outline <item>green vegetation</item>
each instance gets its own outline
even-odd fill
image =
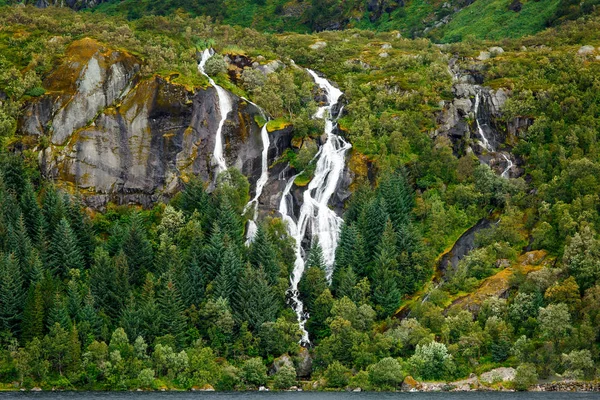
[[[397,390],[407,374],[421,380],[454,380],[501,366],[516,367],[515,389],[525,390],[539,378],[596,379],[600,331],[599,147],[600,63],[594,54],[577,54],[582,45],[600,46],[600,19],[596,15],[518,39],[511,38],[538,31],[566,2],[526,2],[520,15],[530,19],[513,34],[491,29],[507,11],[478,0],[442,29],[438,39],[463,42],[436,47],[429,39],[408,40],[394,33],[359,30],[273,34],[215,23],[208,17],[169,12],[186,4],[140,2],[140,7],[166,7],[150,11],[169,16],[144,15],[144,9],[131,8],[131,21],[104,13],[24,7],[0,7],[0,131],[3,141],[0,163],[0,379],[27,387],[104,389],[213,387],[220,390],[252,389],[262,385],[285,390],[310,373],[321,389],[353,387],[376,390]],[[322,126],[311,118],[320,95],[307,74],[291,62],[320,71],[344,91],[346,106],[339,126],[353,147],[348,164],[355,177],[344,215],[332,283],[326,281],[320,244],[313,243],[299,290],[310,316],[307,326],[314,348],[302,350],[296,316],[285,302],[294,257],[293,244],[279,218],[265,218],[251,247],[244,246],[244,206],[249,198],[249,182],[236,170],[225,171],[212,194],[193,177],[178,197],[148,210],[110,205],[102,213],[85,210],[79,197],[44,179],[38,169],[39,150],[46,148],[48,138],[23,136],[18,123],[27,103],[52,95],[47,79],[64,60],[72,60],[67,46],[85,36],[137,56],[143,62],[140,79],[176,73],[173,83],[200,89],[208,83],[197,71],[196,51],[210,44],[223,55],[238,53],[262,65],[279,60],[282,65],[268,75],[249,68],[238,71],[219,56],[211,62],[219,83],[255,101],[273,117],[269,130],[292,126],[294,143],[281,160],[304,172],[297,184],[308,184]],[[504,88],[510,95],[496,124],[503,135],[514,121],[527,121],[506,139],[524,174],[518,179],[503,179],[466,149],[475,138],[453,138],[435,133],[445,106],[453,97],[448,62],[451,57],[491,88]],[[477,233],[472,251],[443,276],[436,269],[441,254],[482,217],[495,222]],[[503,39],[504,52],[481,62],[473,57],[499,43],[476,41],[470,34]],[[466,34],[468,9],[485,3],[482,20]],[[130,3],[108,3],[98,10],[109,13]],[[427,12],[431,4],[415,0],[406,5]],[[335,11],[336,1],[322,2],[324,16]],[[312,371],[301,371],[307,352],[313,358]],[[232,7],[259,7],[259,3],[227,2]],[[199,15],[209,3],[195,2]],[[279,370],[270,376],[267,372],[275,362]],[[541,14],[539,6],[557,6]]]

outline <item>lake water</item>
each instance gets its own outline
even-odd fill
[[[23,392],[0,392],[0,400],[16,399],[61,400],[89,399],[132,400],[217,400],[344,400],[406,400],[410,399],[419,400],[519,400],[541,400],[545,399],[554,400],[577,400],[600,399],[600,393],[533,392],[527,393],[488,392],[418,393],[378,393],[364,392],[360,393],[336,392],[204,392],[62,392],[43,392],[39,393]]]

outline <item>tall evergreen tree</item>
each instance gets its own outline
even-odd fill
[[[396,235],[391,222],[389,219],[386,224],[375,263],[372,280],[373,284],[373,299],[377,309],[381,316],[388,316],[394,313],[397,309],[401,300],[401,292],[398,288],[397,284],[398,264],[397,260],[398,256],[396,246]]]
[[[409,223],[413,205],[412,192],[404,174],[398,170],[394,172],[386,174],[380,179],[378,190],[379,195],[385,200],[386,207],[390,217],[393,226],[396,232],[398,232]]]
[[[227,300],[231,303],[233,293],[238,289],[239,278],[242,271],[242,263],[236,248],[232,244],[226,249],[221,266],[221,270],[213,282],[213,296],[216,300],[220,297]]]
[[[314,304],[317,298],[328,286],[324,269],[318,266],[310,266],[304,273],[299,283],[298,288],[300,295],[300,297],[307,311],[311,312]]]
[[[359,300],[356,291],[357,277],[353,270],[351,265],[342,270],[339,276],[339,283],[336,292],[336,297],[339,298],[347,297],[356,302]]]
[[[53,185],[46,186],[42,209],[45,219],[46,232],[51,237],[53,237],[55,231],[58,227],[62,219],[65,218],[66,212],[62,197],[59,194],[57,190]]]
[[[184,313],[185,308],[179,291],[174,282],[169,272],[163,276],[166,281],[159,293],[158,300],[159,320],[160,332],[168,333],[174,336],[178,343],[182,346],[186,327],[186,319]]]
[[[64,329],[70,329],[71,323],[72,322],[69,316],[67,301],[61,294],[57,292],[54,297],[54,300],[47,317],[47,327],[51,330],[54,326],[58,325]]]
[[[23,315],[23,308],[26,296],[26,291],[24,288],[23,276],[16,258],[11,254],[0,255],[0,325],[2,330],[8,331],[18,335],[20,331],[20,325]]]
[[[203,262],[206,266],[206,270],[207,274],[206,279],[210,281],[214,280],[220,271],[222,262],[226,249],[227,242],[230,242],[229,238],[223,234],[216,222],[213,226],[212,232],[210,236],[209,241],[202,253],[203,257]]]
[[[29,238],[33,241],[35,241],[40,231],[44,229],[44,221],[42,211],[37,200],[37,197],[33,186],[29,180],[27,180],[23,189],[21,196],[20,205],[23,215],[25,224]]]
[[[178,285],[181,289],[182,298],[186,307],[194,305],[199,306],[204,299],[206,286],[208,282],[207,275],[206,264],[202,263],[203,257],[203,248],[202,244],[199,240],[193,242],[187,250],[181,273],[177,275],[178,279]]]
[[[375,198],[370,201],[363,210],[360,218],[359,225],[360,233],[364,239],[365,250],[368,261],[370,262],[375,259],[379,244],[389,216],[386,210],[385,201],[381,198]]]
[[[120,315],[122,304],[123,294],[117,280],[117,273],[113,261],[106,250],[99,247],[95,250],[93,257],[93,263],[89,273],[90,279],[90,285],[91,293],[99,310],[103,310],[109,317],[114,318]]]
[[[326,267],[323,256],[323,252],[318,240],[318,239],[315,235],[312,241],[310,250],[305,265],[305,269],[314,268],[318,268],[325,271]]]
[[[263,268],[270,284],[273,285],[277,282],[280,272],[280,266],[277,264],[276,255],[266,230],[261,223],[257,230],[256,235],[250,247],[249,260],[253,267],[257,269],[261,267]]]
[[[35,337],[41,338],[43,336],[45,312],[44,311],[44,304],[43,293],[41,283],[38,282],[33,284],[29,287],[28,294],[23,313],[23,321],[22,338],[25,343],[27,343]]]
[[[87,215],[83,211],[83,206],[80,198],[78,197],[64,199],[64,204],[65,202],[68,219],[71,227],[77,239],[84,258],[85,265],[90,265],[92,260],[91,259],[94,248],[94,234],[92,226]]]
[[[250,328],[256,332],[263,323],[275,320],[278,309],[278,305],[272,289],[269,285],[265,272],[262,268],[256,269],[249,265],[244,268],[240,281],[239,288],[235,293],[233,297],[234,312],[236,318],[239,323],[247,322]]]
[[[216,217],[222,233],[229,236],[230,239],[237,245],[242,245],[244,241],[243,232],[243,226],[240,215],[236,211],[234,207],[226,196],[220,196],[220,201]]]
[[[67,220],[63,217],[59,222],[54,232],[49,250],[49,268],[62,279],[68,278],[70,269],[83,269],[84,263],[83,257],[77,240]]]
[[[143,222],[142,215],[136,212],[131,215],[131,221],[127,231],[124,236],[122,246],[123,251],[126,257],[130,275],[130,282],[133,286],[142,284],[146,275],[153,263],[153,252],[151,244],[147,236],[147,232]]]

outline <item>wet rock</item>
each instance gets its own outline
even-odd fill
[[[283,366],[287,366],[294,367],[294,364],[290,356],[286,354],[285,354],[273,360],[273,364],[270,371],[271,374],[276,374]]]
[[[595,47],[590,45],[585,45],[581,47],[580,47],[577,54],[583,56],[593,54],[595,51]]]
[[[479,379],[482,382],[488,383],[505,382],[513,381],[515,377],[516,371],[514,368],[507,367],[500,367],[481,374]]]
[[[521,1],[517,0],[513,0],[513,1],[509,6],[509,10],[516,12],[520,12],[522,9],[522,5]]]
[[[488,49],[491,56],[496,56],[504,53],[504,49],[501,47],[496,46]]]
[[[308,47],[313,50],[319,50],[325,48],[327,45],[327,43],[323,41],[318,41]]]
[[[419,390],[421,386],[412,376],[406,376],[400,388],[404,391],[413,392]]]
[[[295,360],[295,366],[298,379],[306,379],[310,377],[312,373],[312,359],[309,352],[306,348],[302,347],[298,355]]]
[[[483,61],[488,60],[491,56],[490,52],[486,51],[480,51],[480,53],[478,57],[477,58],[478,60]]]

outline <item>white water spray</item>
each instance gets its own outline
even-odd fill
[[[486,151],[493,153],[499,153],[504,159],[507,163],[507,167],[503,171],[500,177],[508,179],[510,176],[510,172],[514,166],[514,164],[510,156],[510,153],[502,152],[498,152],[492,144],[485,135],[485,132],[479,120],[479,113],[481,94],[481,89],[478,86],[475,101],[475,107],[474,111],[477,129],[481,139],[480,143],[484,147]]]
[[[228,92],[218,85],[215,82],[205,71],[205,64],[214,54],[213,49],[205,49],[202,53],[198,69],[200,73],[207,77],[210,83],[217,91],[219,106],[219,110],[221,118],[217,130],[215,137],[215,145],[213,153],[214,162],[216,166],[215,177],[221,172],[227,169],[226,161],[224,157],[222,131],[228,115],[233,110],[232,102]]]
[[[294,223],[292,203],[290,192],[297,175],[291,178],[288,182],[282,196],[279,211],[287,225],[289,234],[296,240],[296,259],[294,269],[292,273],[290,291],[292,305],[297,315],[303,335],[301,343],[310,344],[308,334],[304,327],[308,315],[304,312],[302,303],[299,298],[298,285],[304,272],[305,262],[303,256],[302,242],[305,237],[307,229],[310,223],[312,238],[318,240],[323,250],[323,256],[326,267],[326,277],[330,282],[333,271],[333,266],[342,220],[328,205],[341,177],[345,164],[345,154],[351,148],[350,144],[340,137],[333,133],[337,116],[331,114],[343,93],[325,79],[320,77],[313,70],[307,70],[317,84],[326,94],[327,103],[318,109],[313,118],[325,119],[325,132],[327,140],[320,148],[316,156],[317,162],[314,176],[303,194],[303,201],[298,219]]]
[[[264,188],[268,180],[268,153],[270,142],[267,126],[269,119],[263,110],[259,106],[244,98],[244,100],[258,108],[266,122],[261,129],[261,139],[263,146],[261,157],[261,174],[256,184],[255,197],[248,202],[243,211],[244,214],[253,207],[254,209],[252,218],[248,222],[246,237],[246,245],[249,246],[255,237],[257,230],[258,202]]]

